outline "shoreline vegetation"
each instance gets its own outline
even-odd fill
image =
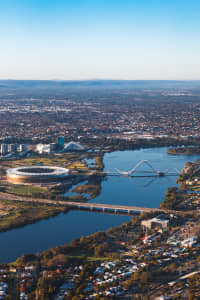
[[[12,206],[12,210],[11,208],[6,215],[2,216],[0,216],[0,232],[5,232],[14,229],[26,226],[37,222],[43,220],[51,218],[56,216],[61,213],[66,213],[70,210],[66,207],[56,206],[53,207],[45,204],[32,203],[18,202],[13,203],[13,201],[5,200],[1,200],[1,203],[5,204],[7,206]]]
[[[128,257],[138,262],[142,261],[144,265],[129,278],[120,281],[120,285],[126,290],[130,290],[132,286],[138,287],[138,291],[145,294],[148,283],[155,284],[150,274],[155,277],[162,273],[163,278],[174,278],[174,271],[176,267],[172,264],[160,270],[156,259],[149,262],[144,250],[148,249],[148,245],[143,248],[144,229],[141,224],[142,221],[158,216],[160,213],[156,213],[142,213],[129,221],[117,227],[112,227],[105,231],[99,231],[87,236],[84,236],[79,239],[75,239],[67,245],[57,246],[36,254],[23,254],[14,262],[6,264],[1,264],[1,268],[14,269],[19,270],[29,266],[37,270],[37,280],[35,275],[34,283],[27,289],[30,300],[35,299],[35,295],[39,294],[41,299],[52,300],[63,284],[69,276],[69,270],[75,270],[77,266],[81,266],[80,274],[73,288],[69,290],[67,296],[63,299],[85,299],[78,296],[85,295],[86,283],[98,267],[105,262],[116,262],[121,268],[121,260]],[[47,205],[18,202],[14,203],[17,207],[16,212],[16,216],[13,215],[15,208],[11,207],[9,214],[0,218],[0,231],[3,231],[3,227],[5,228],[6,221],[10,214],[11,221],[10,226],[15,228],[36,222],[41,219],[54,217],[61,212],[65,212],[68,210],[63,207],[52,207]],[[183,216],[178,215],[170,221],[170,227],[164,230],[162,234],[163,240],[161,241],[156,240],[152,242],[151,248],[165,243],[170,236],[170,233],[176,232],[178,228],[188,220],[192,221],[198,219],[198,214],[187,214],[187,209],[181,208],[181,204],[188,200],[188,196],[187,192],[176,187],[172,187],[167,189],[164,201],[160,204],[160,208],[178,210],[183,211]],[[77,186],[71,191],[78,193],[82,196],[87,193],[91,199],[101,192],[101,179],[97,177],[91,181]],[[103,169],[103,156],[98,163]],[[97,298],[94,299],[115,299],[111,297]],[[11,201],[5,201],[5,204],[14,205]],[[169,217],[167,212],[162,214],[165,217]],[[157,234],[155,230],[151,230],[151,234]],[[184,168],[191,166],[189,162]],[[1,226],[2,219],[5,222]],[[11,229],[7,224],[7,230]]]
[[[143,262],[143,266],[132,275],[132,276],[119,281],[121,287],[128,291],[134,285],[139,284],[140,293],[146,293],[147,283],[153,283],[150,274],[153,268],[153,274],[159,274],[159,264],[156,263],[156,259],[150,261],[144,257],[145,251],[149,246],[142,248],[144,234],[144,230],[140,222],[159,215],[159,213],[143,213],[118,227],[112,227],[105,231],[99,231],[87,236],[83,236],[79,239],[74,239],[67,245],[57,246],[36,254],[23,254],[14,262],[3,265],[8,268],[15,269],[22,269],[29,266],[41,272],[37,279],[37,285],[33,285],[28,290],[31,299],[35,299],[35,292],[46,295],[44,299],[52,300],[52,290],[55,296],[64,282],[70,280],[69,270],[75,270],[80,267],[80,274],[73,287],[69,290],[64,299],[68,300],[75,299],[86,299],[79,296],[87,294],[86,290],[87,284],[95,270],[102,269],[102,265],[108,263],[116,265],[120,268],[123,264],[122,259],[127,259],[123,261],[132,260],[136,262]],[[186,221],[186,217],[179,217],[171,220],[170,227],[163,232],[163,240],[161,244],[165,243],[169,237],[171,232],[176,232],[178,227],[182,225]],[[175,266],[170,265],[162,270],[163,282],[169,281],[169,278],[176,278],[174,275]],[[175,194],[179,191],[176,187],[166,192],[166,200],[168,201],[173,192]],[[159,242],[155,240],[151,245],[151,248],[158,246]],[[106,297],[100,298],[96,297],[95,299],[116,299],[111,297]],[[180,198],[176,196],[176,204],[180,203]],[[145,278],[145,285],[141,287],[140,282],[142,283]],[[159,281],[159,275],[155,282]],[[111,285],[106,284],[105,288]],[[164,281],[164,275],[167,279]],[[147,273],[149,274],[146,280]]]
[[[72,187],[72,192],[76,194],[64,197],[58,194],[63,189],[59,187],[48,189],[47,187],[33,186],[29,186],[6,184],[1,184],[0,191],[6,193],[13,195],[40,198],[45,198],[55,200],[76,201],[87,201],[92,199],[98,196],[101,192],[101,185],[102,177],[96,176],[92,176],[85,184],[81,184],[81,179],[78,186]],[[47,204],[46,206],[41,204],[37,205],[37,214],[34,210],[33,205],[25,203],[26,209],[25,211],[18,209],[12,211],[12,214],[9,213],[5,216],[0,216],[0,231],[7,231],[11,229],[27,225],[48,218],[52,217],[62,212],[68,211],[69,210],[60,206],[56,208],[50,208]],[[54,157],[54,160],[62,162],[68,158],[68,162],[71,165],[76,166],[84,165],[84,169],[90,169],[104,170],[104,165],[103,160],[105,152],[96,154],[92,153],[80,154],[64,154],[64,159],[61,155],[58,159]],[[160,206],[161,208],[172,209],[176,208],[175,202],[169,200],[176,196],[178,197],[183,195],[176,192],[172,196],[168,195],[169,199],[165,198],[164,202]],[[26,163],[31,164],[39,163],[37,162],[43,163],[50,162],[50,158],[42,158],[38,157],[33,159],[31,158],[25,160]],[[86,160],[93,157],[94,161],[91,167],[88,167]],[[15,161],[15,165],[23,164],[24,159],[21,161]],[[33,207],[34,214],[31,214],[31,210]],[[19,207],[21,207],[21,203],[19,202]],[[76,163],[75,158],[78,162],[78,165]],[[73,162],[69,162],[72,158]],[[30,213],[26,212],[30,209]],[[79,159],[81,155],[82,159]],[[17,206],[17,202],[14,204]]]
[[[197,154],[196,155],[200,154],[200,147],[198,146],[193,146],[189,147],[181,147],[173,148],[169,148],[167,152],[169,153],[167,154],[178,155],[193,155]]]
[[[182,170],[181,174],[179,175],[177,179],[177,183],[179,183],[182,190],[190,190],[195,192],[199,192],[200,190],[200,169],[199,171],[200,161],[198,160],[194,161],[196,162],[187,162]]]
[[[13,204],[12,210],[5,210],[5,215],[0,215],[0,232],[22,227],[39,221],[43,219],[54,217],[60,213],[69,211],[69,209],[60,205],[51,207],[50,205],[29,203],[25,202],[9,200],[9,196],[21,196],[46,199],[50,200],[81,201],[85,202],[98,196],[101,191],[101,186],[102,176],[83,176],[78,177],[78,184],[80,184],[73,189],[73,185],[77,185],[77,177],[71,179],[71,184],[63,184],[49,187],[45,186],[31,185],[16,185],[8,183],[6,180],[3,180],[0,187],[0,192],[4,194],[3,199],[1,203]],[[100,170],[104,169],[103,159],[104,155],[97,153],[77,153],[73,154],[66,154],[53,158],[53,163],[58,163],[61,167],[67,160],[68,167],[82,170],[87,172],[91,169]],[[38,157],[34,158],[30,158],[12,162],[13,166],[17,166],[27,164],[27,165],[42,164],[51,164],[51,157],[48,158],[44,157]],[[68,196],[62,196],[68,190],[71,188],[74,195]],[[6,161],[1,163],[1,167],[7,168],[12,166]],[[93,159],[92,167],[89,167],[87,163],[87,159]],[[5,169],[2,169],[2,175],[5,175]],[[82,180],[87,182],[85,184],[81,184]],[[8,200],[5,200],[7,194]]]

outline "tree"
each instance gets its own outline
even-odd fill
[[[149,282],[151,275],[150,277],[150,272],[146,271],[143,271],[140,276],[140,279],[139,279],[141,283],[146,284],[148,282]]]
[[[67,259],[65,255],[63,254],[59,254],[53,257],[53,258],[48,261],[48,267],[55,267],[59,265],[65,265],[67,263]]]
[[[101,244],[95,247],[94,251],[94,255],[95,257],[104,256],[105,251],[109,250],[108,249],[108,244],[106,243],[102,243],[104,244]]]
[[[81,298],[75,295],[75,296],[72,297],[72,300],[81,300]]]
[[[189,291],[188,300],[195,300],[198,298],[195,297],[195,293],[191,290]]]

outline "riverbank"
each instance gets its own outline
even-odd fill
[[[198,146],[185,147],[187,146],[183,147],[169,148],[168,150],[168,154],[175,155],[200,155],[200,147]]]
[[[121,291],[124,296],[133,292],[132,286],[141,298],[147,293],[150,285],[155,293],[160,279],[155,280],[152,276],[147,275],[162,272],[163,284],[170,280],[176,279],[176,272],[172,271],[171,263],[176,263],[178,268],[186,262],[192,266],[197,256],[193,256],[193,262],[188,255],[189,251],[184,252],[184,263],[182,258],[177,259],[177,252],[184,247],[176,245],[173,249],[167,242],[176,233],[180,231],[180,237],[182,225],[186,230],[188,222],[198,224],[199,217],[198,212],[187,215],[187,210],[191,209],[190,202],[196,199],[189,197],[179,197],[184,194],[177,194],[178,203],[171,202],[179,205],[184,204],[182,216],[174,214],[163,214],[163,219],[169,219],[169,227],[164,230],[153,228],[145,232],[141,222],[157,216],[160,212],[140,215],[134,218],[111,215],[104,215],[100,213],[71,211],[66,215],[60,214],[56,217],[18,229],[0,234],[1,247],[0,252],[6,247],[6,240],[9,245],[15,243],[15,256],[19,257],[22,253],[26,253],[20,257],[13,266],[6,265],[5,270],[9,274],[11,268],[25,271],[25,267],[36,269],[35,285],[29,285],[29,290],[24,285],[24,290],[33,300],[36,293],[45,293],[45,299],[51,299],[49,291],[55,296],[64,282],[73,282],[73,286],[67,293],[70,300],[75,296],[84,299],[93,292],[103,296],[102,290],[109,291],[114,295],[110,288],[116,288],[115,282],[122,287]],[[102,181],[101,194],[92,201],[104,203],[129,205],[138,204],[145,206],[157,207],[163,203],[172,205],[169,201],[176,191],[172,189],[173,195],[169,193],[165,199],[165,193],[168,188],[176,185],[176,177],[158,178],[150,186],[142,187],[126,177],[114,178],[112,177]],[[105,155],[104,160],[105,170],[111,169],[116,166],[123,170],[129,170],[130,164],[136,164],[140,158],[148,159],[155,168],[161,171],[173,166],[182,167],[188,159],[181,156],[175,157],[167,155],[166,149],[144,149],[137,151],[116,152]],[[146,235],[153,237],[150,245],[143,242]],[[147,277],[146,284],[142,287],[139,278]],[[114,266],[113,271],[103,266],[108,262]],[[126,260],[133,260],[138,269],[130,268],[131,263]],[[103,277],[109,272],[112,284]],[[7,257],[12,257],[12,246],[7,251]],[[86,290],[89,281],[92,285],[92,291]],[[98,268],[103,268],[97,277],[95,272]],[[166,261],[165,251],[170,254]],[[68,276],[65,274],[74,274],[78,277]],[[101,280],[101,284],[96,283],[97,278]],[[31,255],[27,253],[41,253]],[[57,278],[52,282],[50,278]],[[16,255],[16,250],[20,254]],[[155,257],[156,252],[159,256]],[[59,244],[64,246],[55,246]]]
[[[11,208],[6,215],[4,215],[0,216],[0,232],[4,232],[9,230],[26,226],[26,225],[35,223],[43,219],[48,219],[57,216],[59,213],[68,212],[68,208],[67,207],[55,206],[54,207],[47,205],[39,203],[29,203],[18,201],[14,201],[14,203],[11,199],[10,201],[1,199],[1,204],[3,204],[8,207],[10,206]]]
[[[3,245],[0,250],[0,257],[6,261],[10,261],[24,253],[40,252],[53,246],[69,243],[75,238],[79,238],[95,232],[99,230],[106,230],[111,227],[118,226],[124,222],[128,221],[131,217],[127,216],[110,215],[95,212],[79,211],[70,211],[66,214],[59,214],[53,219],[41,220],[32,225],[28,225],[24,227],[8,231],[0,235],[0,243]],[[115,177],[106,177],[101,180],[101,190],[98,196],[89,202],[113,204],[127,206],[140,206],[154,208],[159,207],[161,202],[164,200],[166,190],[170,187],[177,186],[176,181],[176,176],[171,177],[141,178]],[[175,157],[167,154],[167,148],[153,148],[151,149],[144,149],[132,151],[118,151],[110,153],[106,153],[103,160],[105,171],[112,170],[116,167],[121,170],[129,170],[141,160],[149,160],[154,168],[161,171],[176,167],[182,170],[189,157],[179,156]],[[192,157],[195,161],[196,156]],[[89,183],[85,181],[86,186]],[[17,239],[17,248],[15,242]],[[50,234],[51,231],[55,234]]]
[[[40,254],[23,255],[14,263],[4,266],[4,272],[8,274],[17,270],[19,279],[22,273],[26,273],[26,269],[31,269],[30,276],[34,276],[34,280],[35,284],[24,285],[24,291],[30,299],[34,299],[35,294],[44,295],[45,299],[53,299],[52,296],[65,294],[65,300],[78,299],[89,299],[88,297],[94,295],[95,299],[100,299],[97,295],[101,296],[108,300],[121,299],[127,299],[128,295],[133,294],[136,299],[142,299],[148,295],[148,299],[154,299],[158,296],[161,289],[160,285],[165,286],[165,294],[169,290],[168,283],[173,281],[175,286],[180,270],[184,275],[186,271],[196,275],[194,265],[196,266],[199,259],[198,253],[199,248],[194,245],[192,248],[183,250],[182,246],[179,247],[179,239],[181,239],[181,229],[184,225],[184,230],[189,232],[188,223],[195,224],[200,228],[199,219],[198,215],[183,217],[165,214],[161,217],[169,220],[169,225],[165,230],[160,232],[157,227],[149,229],[148,236],[149,242],[145,242],[144,232],[142,222],[157,216],[159,214],[143,214],[118,227],[112,228],[104,232],[98,232],[88,236],[73,240],[69,245],[58,246],[45,251]],[[176,244],[173,248],[169,242],[176,233]],[[170,285],[170,293],[174,288]],[[182,278],[188,278],[191,276],[186,276]],[[183,286],[187,289],[187,285]]]

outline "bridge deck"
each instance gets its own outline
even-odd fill
[[[45,199],[35,198],[24,197],[0,192],[0,200],[22,201],[24,202],[39,203],[54,205],[61,205],[66,206],[77,209],[83,208],[90,209],[96,209],[117,211],[136,212],[164,212],[175,213],[175,211],[166,210],[157,208],[150,208],[134,206],[129,206],[110,204],[89,203],[82,202],[68,201],[57,201]]]
[[[112,210],[124,211],[141,212],[147,212],[154,211],[163,212],[163,210],[162,209],[154,208],[148,208],[133,206],[116,205],[108,204],[91,203],[75,202],[65,202],[65,205],[76,208],[85,208],[96,209],[100,209],[105,210],[103,209]],[[59,203],[62,204],[63,200]]]

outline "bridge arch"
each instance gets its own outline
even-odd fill
[[[118,174],[130,176],[135,173],[137,169],[140,165],[145,164],[151,169],[153,173],[157,174],[160,172],[156,170],[151,164],[148,160],[140,160],[135,166],[128,171],[122,171],[116,168],[114,169],[116,170]]]

